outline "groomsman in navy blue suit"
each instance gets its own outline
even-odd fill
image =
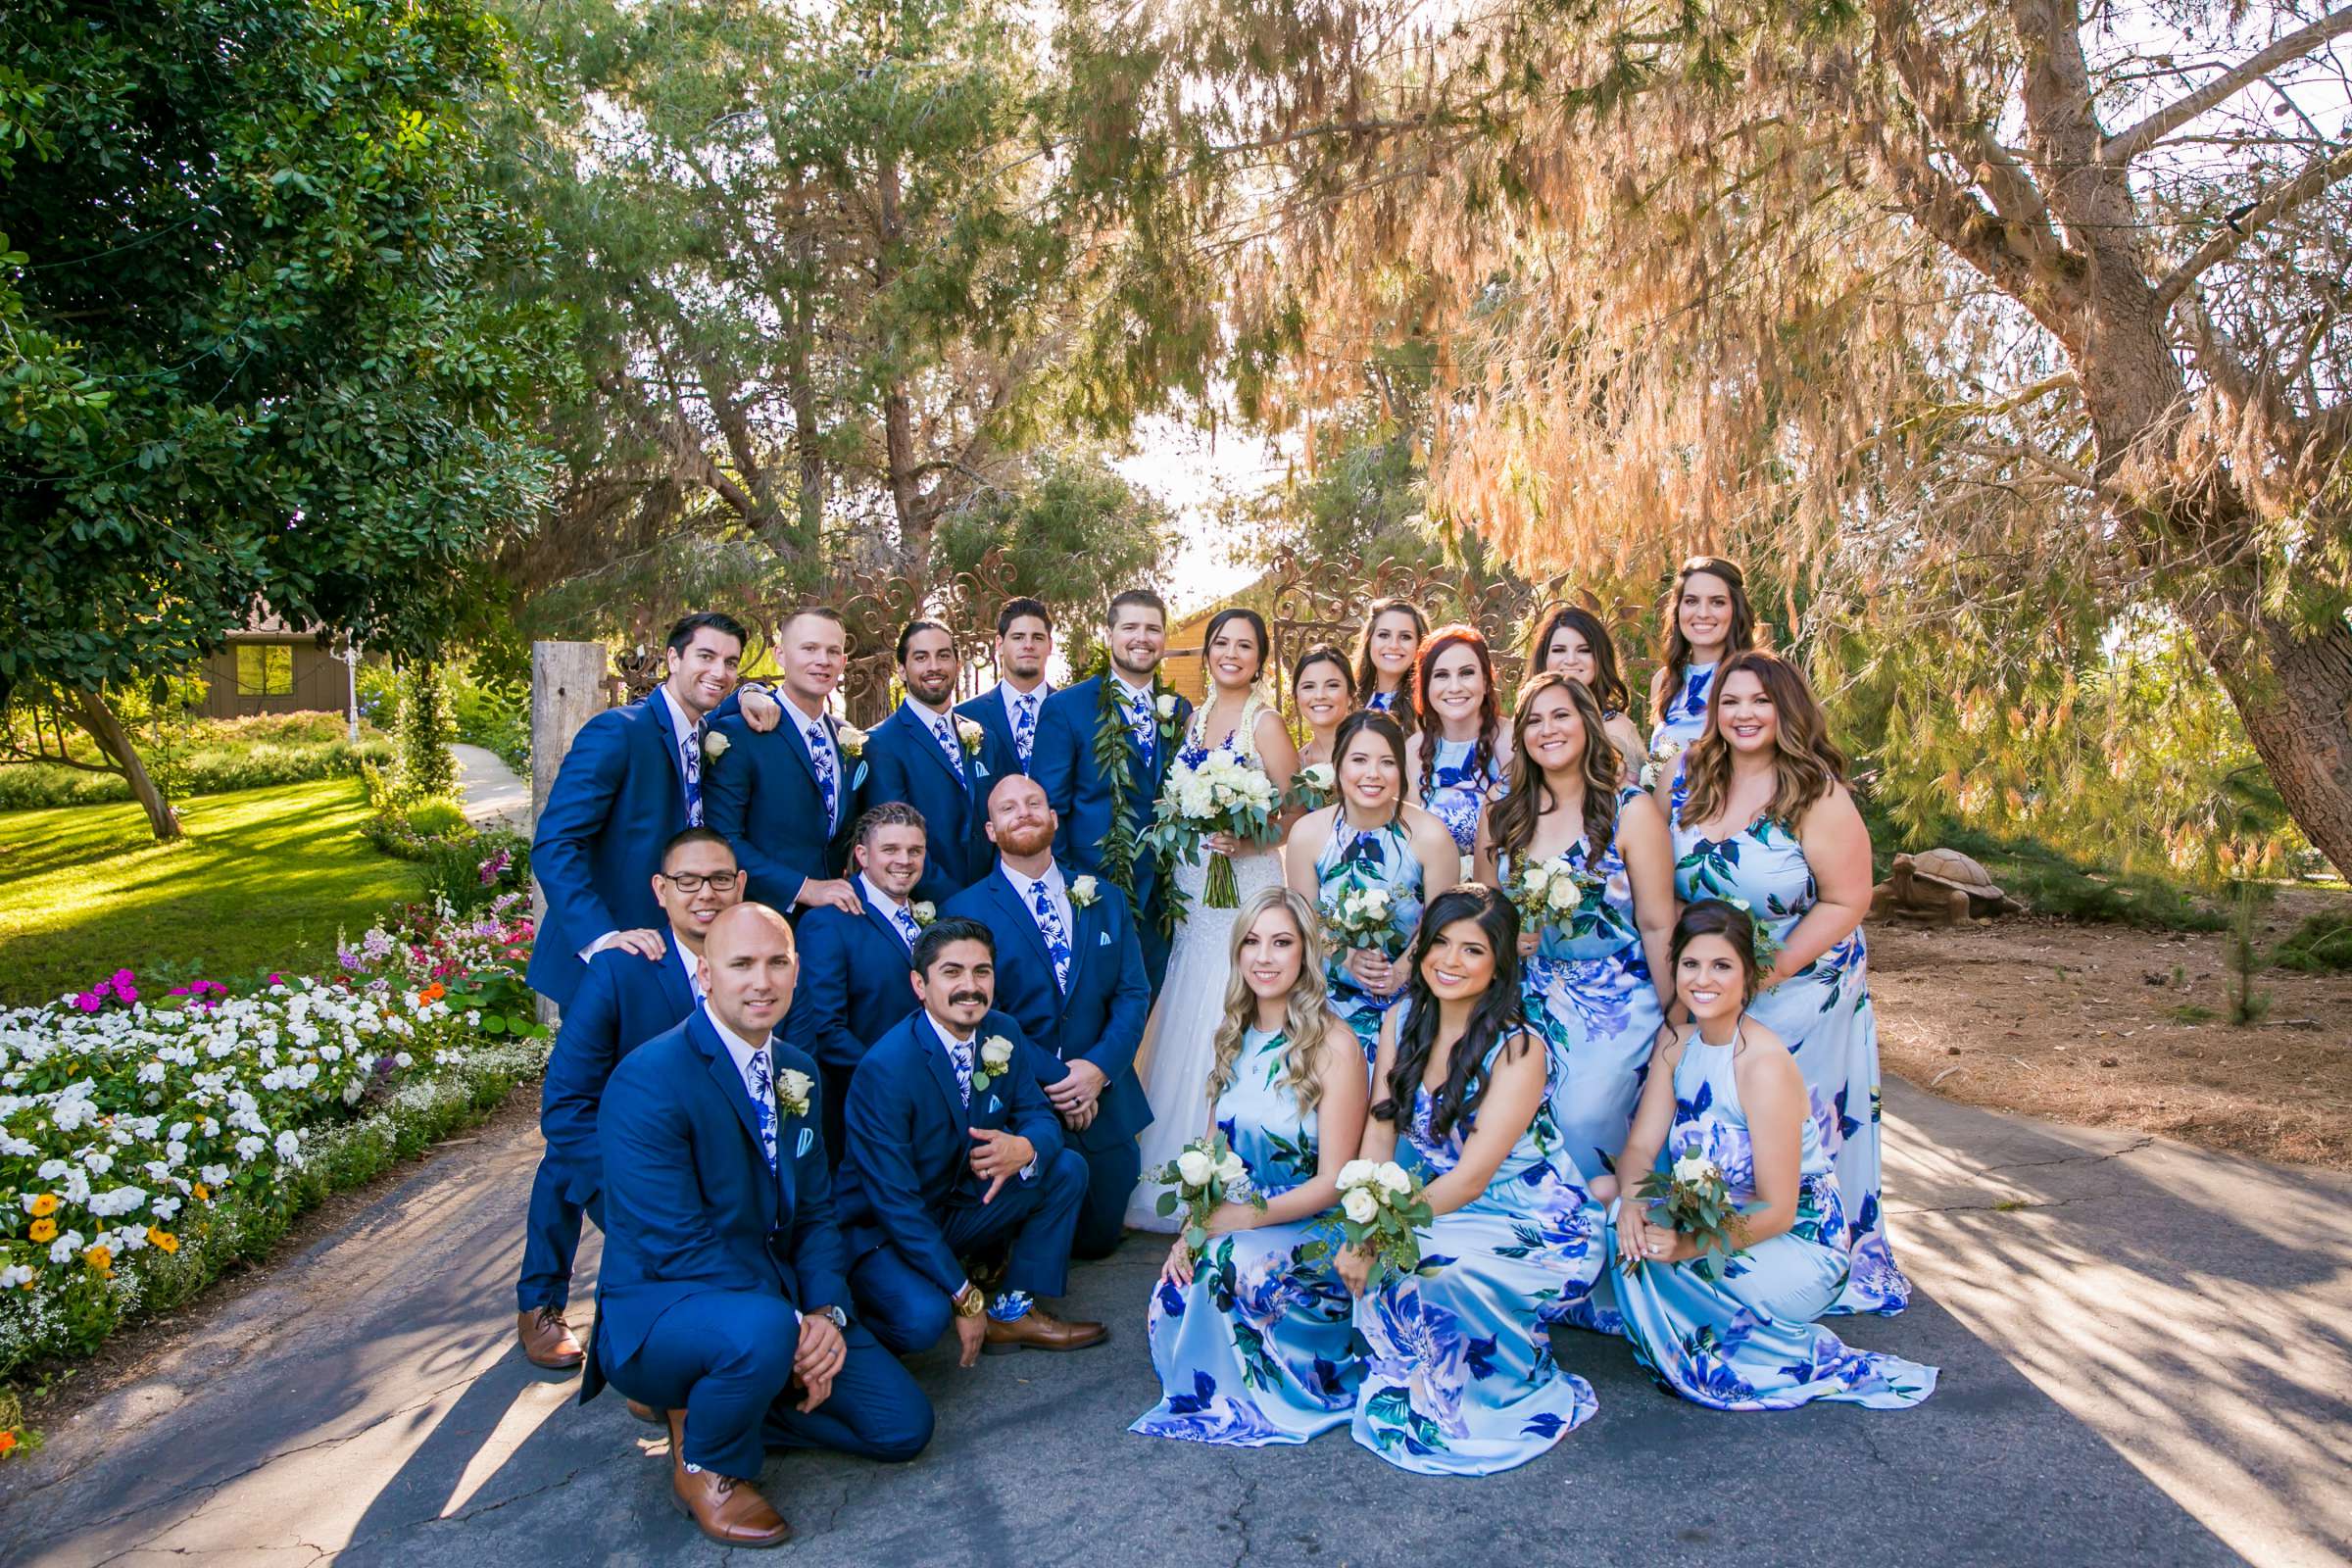
[[[791,927],[767,906],[743,904],[712,922],[699,969],[705,1002],[684,1023],[628,1054],[614,1070],[598,1116],[607,1234],[583,1403],[608,1381],[667,1419],[674,1497],[707,1536],[727,1544],[768,1546],[790,1538],[790,1527],[755,1487],[768,1447],[822,1447],[894,1462],[910,1459],[928,1444],[934,1422],[928,1401],[902,1366],[847,1312],[846,1256],[818,1125],[822,1092],[812,1060],[770,1036],[791,1004],[797,962]]]
[[[1139,835],[1150,825],[1158,795],[1190,718],[1191,704],[1178,695],[1158,691],[1155,676],[1165,646],[1165,606],[1157,594],[1134,588],[1112,598],[1104,619],[1109,670],[1055,693],[1044,704],[1028,773],[1042,785],[1060,824],[1054,847],[1057,860],[1073,872],[1100,873],[1102,845],[1111,830],[1110,778],[1097,765],[1097,728],[1105,721],[1123,725],[1129,784],[1126,814],[1130,834]],[[1161,931],[1166,892],[1156,857],[1139,850],[1133,865],[1134,905],[1149,983],[1155,997],[1168,967],[1169,940]],[[1104,717],[1105,687],[1111,710]]]
[[[812,605],[795,612],[782,625],[774,653],[782,668],[781,703],[783,722],[762,734],[741,709],[716,715],[712,727],[713,751],[705,768],[710,823],[729,840],[744,869],[766,897],[791,907],[832,906],[857,914],[858,899],[842,873],[863,770],[861,735],[832,720],[826,706],[847,665],[846,631],[837,611]]]
[[[1018,771],[1029,772],[1037,722],[1045,699],[1053,694],[1043,675],[1053,650],[1053,623],[1050,610],[1038,599],[1022,597],[1006,601],[997,618],[996,658],[1001,679],[991,690],[959,706],[956,711],[981,724],[1017,761]]]
[[[1088,1185],[1084,1158],[1062,1147],[1058,1123],[1039,1085],[1034,1052],[1011,1017],[992,1009],[995,950],[985,925],[946,916],[927,927],[914,949],[915,986],[922,1007],[872,1044],[853,1079],[838,1190],[858,1314],[882,1344],[904,1355],[926,1349],[955,1326],[962,1366],[971,1366],[983,1349],[1078,1349],[1105,1339],[1102,1324],[1061,1321],[1037,1304],[1035,1297],[1059,1297],[1066,1286],[1070,1239]],[[1007,1248],[1001,1291],[992,1298],[973,1283],[963,1258],[999,1245]]]
[[[986,874],[994,857],[984,830],[988,791],[997,779],[1017,770],[1011,749],[991,739],[982,723],[955,712],[950,703],[961,663],[952,633],[937,621],[912,621],[900,632],[896,651],[906,697],[899,708],[869,734],[866,749],[868,772],[860,803],[904,802],[919,810],[927,831],[927,856],[915,897],[934,903],[943,902]]]
[[[734,690],[745,640],[744,627],[724,613],[703,612],[680,619],[666,641],[666,680],[643,701],[596,714],[575,734],[535,824],[531,867],[547,904],[526,974],[528,985],[560,1005],[568,1005],[594,954],[617,945],[653,961],[663,955],[663,912],[650,889],[663,846],[679,831],[704,821],[703,776],[712,759],[705,721]]]
[[[621,1055],[685,1020],[700,1000],[696,970],[710,924],[744,897],[744,883],[726,840],[710,829],[684,829],[668,842],[652,884],[665,917],[662,956],[651,961],[624,948],[607,949],[590,959],[586,978],[563,1011],[562,1023],[544,1075],[541,1119],[545,1150],[535,1174],[527,1211],[524,1253],[516,1290],[518,1338],[526,1359],[545,1370],[577,1368],[583,1353],[564,1317],[583,1211],[603,1229],[597,1113],[607,1081]]]
[[[831,1157],[838,1164],[844,1148],[843,1116],[850,1080],[870,1043],[914,1011],[918,1004],[911,982],[913,946],[935,910],[910,902],[926,858],[926,824],[919,811],[901,801],[866,808],[857,821],[853,841],[854,885],[863,911],[855,915],[827,906],[808,911],[797,928],[803,968],[792,1008],[781,1030],[782,1039],[815,1058],[825,1079],[825,1137]]]
[[[988,833],[1002,856],[998,870],[944,906],[943,916],[972,917],[989,928],[996,944],[995,1004],[1013,1017],[1036,1048],[1042,1086],[1089,1169],[1088,1195],[1073,1239],[1073,1255],[1091,1259],[1108,1255],[1123,1238],[1125,1209],[1140,1177],[1139,1133],[1153,1117],[1133,1064],[1152,1004],[1141,949],[1125,900],[1088,875],[1066,880],[1053,854],[1055,819],[1038,783],[1018,776],[1001,782],[991,796]]]

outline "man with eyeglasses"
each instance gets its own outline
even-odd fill
[[[584,1353],[564,1317],[583,1211],[603,1229],[597,1116],[606,1082],[622,1055],[681,1023],[701,1002],[697,969],[708,930],[720,913],[742,902],[748,882],[725,837],[710,828],[689,827],[667,840],[651,892],[666,917],[660,957],[649,960],[633,947],[613,947],[593,955],[584,979],[565,1009],[544,1078],[541,1122],[546,1149],[535,1174],[526,1220],[525,1250],[516,1292],[518,1339],[526,1360],[543,1370],[567,1371],[578,1368]]]

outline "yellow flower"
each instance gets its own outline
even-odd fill
[[[43,1218],[34,1221],[29,1228],[29,1237],[33,1242],[44,1244],[53,1241],[57,1233],[57,1226],[53,1219]]]
[[[84,1253],[85,1260],[91,1269],[101,1275],[111,1275],[113,1256],[111,1249],[103,1245],[97,1245],[86,1250]]]
[[[208,1201],[211,1196],[210,1191],[206,1184],[200,1182],[193,1185],[192,1195],[198,1201]]]
[[[33,1199],[28,1211],[36,1218],[45,1218],[55,1213],[59,1205],[59,1200],[54,1194],[43,1194]]]
[[[177,1237],[157,1227],[151,1227],[147,1230],[147,1239],[150,1245],[167,1253],[175,1253],[180,1243]]]

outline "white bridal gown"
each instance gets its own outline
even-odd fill
[[[1199,864],[1178,863],[1173,869],[1175,885],[1185,894],[1185,914],[1175,933],[1166,976],[1144,1038],[1143,1085],[1154,1118],[1140,1134],[1142,1168],[1146,1175],[1130,1200],[1126,1222],[1134,1228],[1173,1233],[1179,1218],[1158,1216],[1154,1207],[1163,1188],[1148,1179],[1151,1171],[1173,1160],[1181,1149],[1205,1133],[1207,1103],[1205,1083],[1213,1057],[1214,1036],[1222,1017],[1229,973],[1232,927],[1238,910],[1204,906],[1207,853],[1203,851]],[[1284,881],[1279,845],[1268,845],[1233,858],[1238,904],[1247,904],[1253,893]],[[1254,693],[1246,705],[1233,733],[1220,742],[1255,764],[1254,722],[1265,705]],[[1181,758],[1195,764],[1211,750],[1202,732],[1205,709],[1195,714]]]

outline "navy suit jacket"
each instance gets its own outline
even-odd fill
[[[1102,1149],[1133,1138],[1154,1118],[1133,1065],[1152,1004],[1140,943],[1126,901],[1105,885],[1085,907],[1074,906],[1070,983],[1066,995],[1056,986],[1052,963],[1034,917],[1001,868],[944,906],[941,913],[977,919],[989,928],[996,942],[995,1004],[1014,1017],[1039,1052],[1045,1083],[1057,1082],[1068,1074],[1067,1062],[1084,1058],[1104,1073],[1108,1081],[1100,1099],[1100,1112],[1088,1129],[1064,1135],[1082,1149]]]
[[[642,701],[598,713],[579,729],[564,759],[533,831],[532,869],[547,903],[526,973],[527,984],[562,1006],[569,1004],[587,971],[577,952],[611,931],[640,928],[662,929],[667,921],[649,885],[667,840],[687,826],[682,759],[665,699],[658,689]]]
[[[956,713],[980,723],[1013,771],[1028,771],[1020,764],[1018,749],[1005,707],[1004,683],[1000,682],[979,696],[956,707]],[[1039,713],[1042,718],[1042,701]]]
[[[784,910],[793,907],[805,880],[840,877],[858,808],[856,795],[866,771],[862,760],[841,751],[838,725],[827,715],[843,776],[837,778],[840,820],[829,829],[823,798],[797,712],[779,692],[775,699],[786,707],[782,721],[766,735],[752,731],[732,696],[716,712],[708,728],[728,742],[722,756],[706,761],[701,778],[707,824],[727,838],[750,880],[748,896]]]
[[[549,1154],[563,1174],[565,1196],[576,1205],[587,1206],[602,1189],[602,1163],[598,1146],[598,1111],[608,1081],[620,1058],[646,1042],[680,1025],[696,1008],[686,965],[694,960],[679,948],[674,932],[664,929],[664,956],[657,963],[625,950],[610,948],[591,958],[584,981],[566,1005],[543,1079],[541,1123]]]
[[[1015,1056],[1007,1072],[974,1088],[968,1108],[962,1102],[945,1045],[925,1012],[918,1010],[871,1044],[853,1080],[847,1113],[847,1145],[838,1175],[840,1214],[851,1260],[890,1245],[916,1270],[951,1297],[965,1283],[965,1268],[945,1241],[940,1216],[954,1207],[976,1207],[987,1188],[970,1170],[971,1129],[1002,1129],[1028,1139],[1036,1150],[1036,1165],[1014,1182],[1040,1180],[1063,1147],[1059,1122],[1039,1084],[1035,1051],[1011,1016],[991,1010],[976,1027],[976,1046],[999,1034],[1013,1042]]]
[[[598,1345],[622,1361],[642,1348],[660,1314],[680,1299],[714,1291],[769,1294],[799,1309],[847,1304],[846,1263],[817,1119],[822,1093],[812,1060],[787,1045],[773,1048],[776,1083],[795,1070],[809,1080],[808,1114],[794,1115],[778,1107],[778,1171],[770,1173],[759,1135],[757,1115],[732,1057],[707,1014],[699,1009],[684,1022],[628,1054],[615,1068],[599,1113],[607,1226],[597,1298]],[[581,1397],[591,1397],[603,1380],[593,1349]]]
[[[862,913],[854,916],[829,906],[808,910],[798,926],[800,972],[792,1005],[778,1032],[780,1037],[815,1059],[823,1073],[827,1092],[826,1137],[836,1164],[842,1155],[846,1100],[851,1078],[870,1044],[919,1006],[911,985],[911,951],[882,911],[861,894]]]
[[[960,777],[925,720],[904,704],[870,733],[866,753],[869,772],[860,800],[860,810],[888,801],[909,803],[923,817],[926,828],[926,865],[913,897],[934,903],[946,900],[985,875],[993,862],[994,849],[984,832],[988,793],[1003,776],[1017,771],[1009,745],[1001,747],[984,736],[978,753],[965,753]]]
[[[1110,676],[1099,675],[1052,694],[1041,709],[1029,773],[1041,785],[1059,819],[1054,854],[1068,875],[1100,871],[1100,849],[1111,829],[1109,783],[1097,765],[1095,752],[1101,687]],[[1130,829],[1139,836],[1149,826],[1168,767],[1179,749],[1193,708],[1179,696],[1171,733],[1158,736],[1153,768],[1144,768],[1132,733],[1126,738],[1132,790],[1128,812]],[[1148,908],[1155,893],[1159,868],[1154,856],[1139,851],[1135,865],[1136,906]]]

